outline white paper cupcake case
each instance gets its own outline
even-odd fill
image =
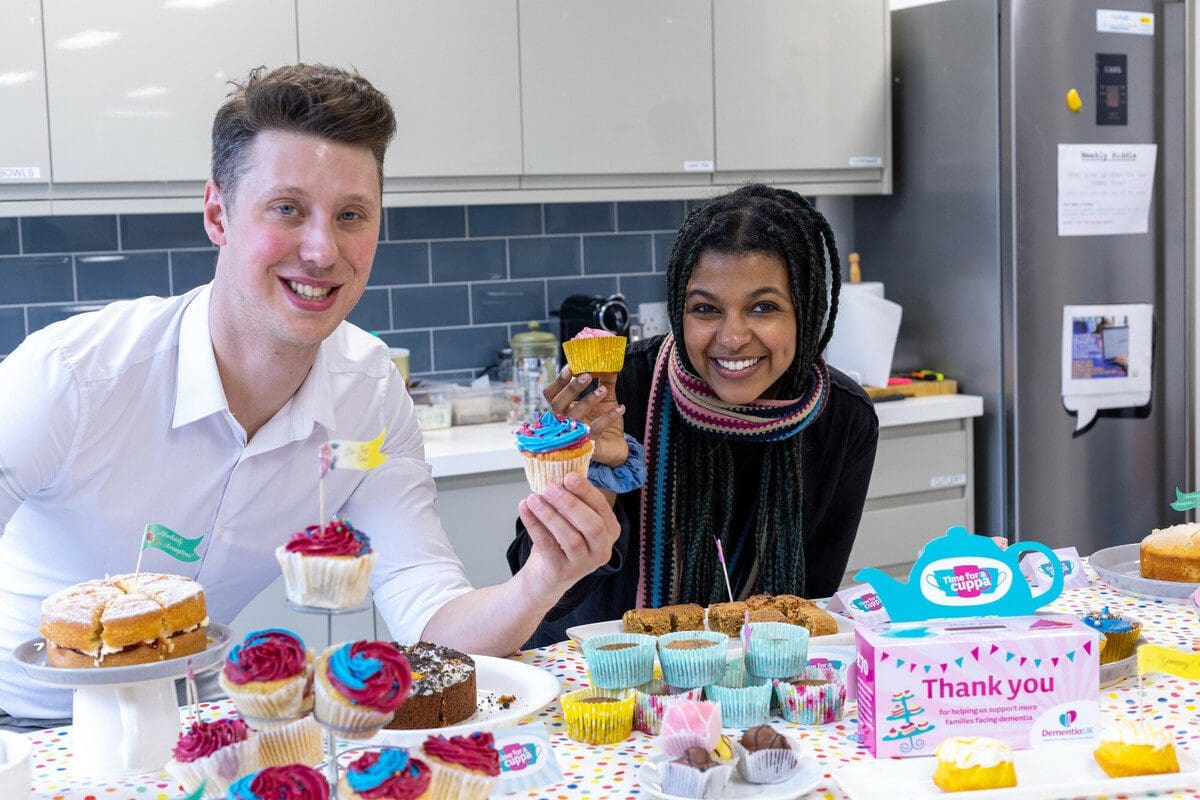
[[[280,766],[291,764],[302,764],[313,767],[325,759],[325,751],[321,728],[313,716],[310,715],[288,723],[260,731],[259,759],[263,767]]]
[[[242,777],[258,771],[261,767],[259,752],[260,742],[256,735],[251,735],[248,739],[222,748],[210,755],[191,762],[180,762],[173,759],[166,764],[166,771],[189,792],[195,791],[203,782],[207,781],[206,796],[224,796],[230,784]]]
[[[310,556],[288,552],[285,546],[279,546],[274,553],[284,576],[287,599],[297,605],[332,609],[353,607],[364,602],[369,591],[370,576],[378,555],[374,551],[358,557],[332,557]]]
[[[435,759],[428,757],[422,752],[420,758],[431,769],[431,782],[422,800],[486,800],[497,783],[498,778],[448,766]]]
[[[738,757],[737,764],[738,774],[748,782],[758,784],[770,784],[782,782],[792,776],[799,768],[800,758],[794,749],[768,749],[750,752],[735,739],[732,743],[732,749]]]
[[[538,459],[528,454],[524,454],[524,468],[528,483],[532,491],[541,495],[549,485],[556,484],[561,485],[567,474],[574,472],[586,477],[594,446],[590,441],[585,453],[568,460],[556,461]]]
[[[312,665],[310,661],[303,673],[282,683],[271,692],[257,692],[248,690],[244,686],[228,681],[223,670],[219,675],[219,684],[234,703],[242,717],[253,723],[256,728],[266,727],[273,723],[280,724],[277,720],[289,720],[299,717],[304,711],[305,700],[304,692],[312,673]]]
[[[733,763],[721,764],[703,771],[667,760],[658,766],[662,791],[668,794],[692,798],[720,798],[733,772]]]
[[[315,714],[319,723],[333,728],[339,737],[347,739],[360,739],[372,737],[394,716],[394,712],[382,712],[362,706],[351,705],[333,697],[332,692],[324,680],[319,678],[314,683],[316,697]]]

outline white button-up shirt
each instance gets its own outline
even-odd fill
[[[370,537],[378,558],[372,580],[373,597],[394,637],[403,642],[416,641],[433,613],[450,599],[471,590],[460,561],[447,541],[435,508],[435,489],[412,402],[381,341],[345,322],[320,346],[314,366],[297,392],[250,441],[228,408],[211,343],[208,316],[211,288],[206,285],[179,297],[113,303],[102,310],[57,323],[29,336],[0,366],[0,696],[0,707],[14,716],[61,717],[70,715],[70,692],[31,686],[8,658],[19,643],[37,636],[41,600],[68,584],[134,570],[146,523],[159,523],[190,539],[203,536],[196,563],[180,563],[156,548],[144,551],[141,570],[185,574],[204,585],[211,620],[227,623],[280,573],[272,551],[318,518],[318,446],[327,439],[372,440],[386,427],[385,464],[369,472],[335,469],[325,477],[326,514],[340,513]]]

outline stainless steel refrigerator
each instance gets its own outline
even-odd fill
[[[1185,275],[1185,4],[1134,0],[948,0],[892,12],[895,194],[854,200],[854,240],[870,278],[881,279],[905,311],[894,366],[937,369],[960,380],[960,391],[983,396],[985,414],[976,427],[977,529],[1059,547],[1075,545],[1084,556],[1109,545],[1138,541],[1153,528],[1185,520],[1169,507],[1175,488],[1196,489],[1187,439],[1193,412],[1187,388],[1189,282]],[[1105,412],[1080,435],[1060,393],[1064,305],[1151,302],[1155,310],[1151,402],[1142,408]],[[1060,144],[1153,144],[1158,148],[1147,234],[1058,236],[1056,150]],[[1100,31],[1097,10],[1153,15],[1153,33]],[[1123,63],[1124,86],[1114,89],[1103,65]],[[1076,89],[1084,107],[1074,112],[1067,106],[1067,92]]]

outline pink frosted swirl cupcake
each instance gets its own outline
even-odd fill
[[[329,785],[323,776],[316,770],[307,766],[294,764],[280,767],[272,767],[244,777],[231,786],[226,796],[227,800],[322,800],[329,796]]]
[[[295,604],[321,608],[346,608],[361,604],[367,597],[371,573],[377,557],[371,547],[369,538],[342,519],[336,519],[323,526],[310,526],[292,535],[289,541],[276,549],[275,554],[284,576],[287,599]]]
[[[221,686],[231,698],[242,715],[253,720],[259,726],[266,722],[282,722],[296,718],[312,708],[312,657],[299,636],[286,629],[276,628],[255,631],[247,635],[243,642],[231,648],[219,677]]]
[[[258,740],[241,719],[232,718],[209,722],[197,721],[181,734],[173,751],[173,756],[166,766],[168,773],[190,793],[207,781],[208,793],[220,793],[227,790],[231,782],[260,768]]]
[[[423,746],[425,760],[430,766],[432,777],[430,791],[433,797],[453,797],[462,800],[486,800],[494,788],[500,774],[499,753],[495,750],[493,734],[485,732],[476,732],[466,736],[455,736],[448,738],[441,736],[428,737]]]
[[[366,738],[373,735],[390,719],[409,694],[412,682],[411,668],[405,656],[391,643],[382,641],[360,641],[333,646],[324,653],[316,671],[316,715],[321,722],[332,726],[346,738]]]
[[[414,800],[425,796],[431,781],[431,774],[428,766],[421,761],[410,757],[407,751],[401,748],[386,748],[380,752],[369,751],[350,764],[338,787],[338,797],[344,800]]]

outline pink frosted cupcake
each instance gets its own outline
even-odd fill
[[[428,737],[423,746],[423,753],[432,773],[432,778],[427,797],[431,800],[486,800],[495,787],[500,774],[499,755],[494,745],[494,738],[490,732],[476,732],[466,736],[455,736],[448,738],[440,736]]]
[[[240,719],[228,718],[211,722],[197,721],[181,734],[173,751],[173,756],[166,766],[167,772],[189,792],[193,792],[206,782],[208,795],[225,793],[233,781],[260,769],[258,738],[252,735],[246,723]]]
[[[250,632],[242,642],[231,648],[219,676],[221,686],[234,702],[242,715],[256,722],[256,728],[272,722],[282,722],[297,718],[312,708],[312,656],[298,635],[285,629],[277,628]]]
[[[323,654],[316,669],[315,692],[316,696],[315,711],[318,721],[335,729],[342,737],[355,739],[371,737],[392,718],[395,711],[408,696],[412,682],[412,673],[407,659],[393,644],[383,641],[359,641],[332,646]]]
[[[421,761],[410,756],[407,750],[400,748],[386,748],[381,751],[368,751],[350,764],[338,786],[338,799],[343,800],[410,800],[429,796],[425,793],[431,783],[431,773],[429,767]]]
[[[563,349],[571,371],[575,375],[619,372],[623,365],[626,346],[626,337],[616,335],[608,331],[585,327],[569,341],[563,343]]]
[[[567,474],[574,472],[586,477],[594,444],[589,435],[589,429],[583,422],[569,417],[559,418],[552,412],[547,411],[536,424],[524,423],[516,434],[516,445],[524,460],[526,476],[532,491],[541,495],[550,484],[561,484]]]
[[[322,774],[314,769],[303,765],[294,764],[280,767],[271,767],[242,778],[230,786],[226,800],[323,800],[329,796],[330,789],[328,783]]]
[[[352,607],[363,603],[368,594],[370,578],[377,557],[371,547],[369,538],[342,519],[334,519],[322,527],[314,525],[292,535],[288,543],[276,549],[275,554],[283,573],[288,601],[299,605],[331,609]]]

